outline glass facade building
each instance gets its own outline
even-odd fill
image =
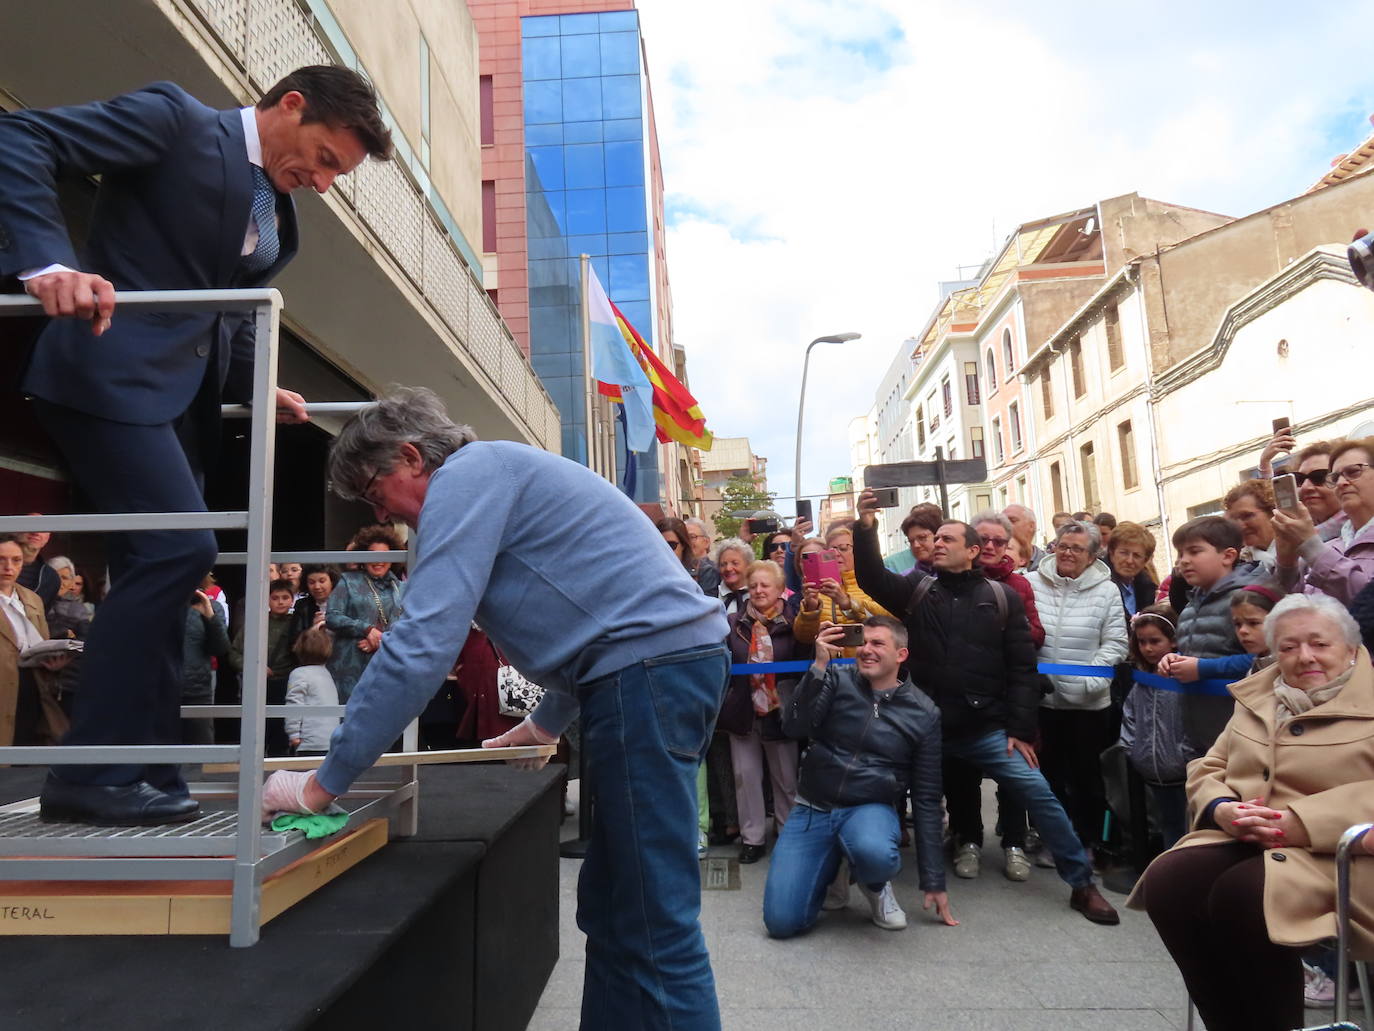
[[[563,455],[587,463],[579,256],[585,253],[609,297],[652,347],[656,336],[648,155],[646,149],[647,96],[637,11],[623,11],[523,17],[521,23],[523,115],[531,362],[561,412]],[[656,448],[637,456],[636,501],[658,501],[661,487]],[[623,474],[625,463],[623,436],[617,433],[617,463]]]

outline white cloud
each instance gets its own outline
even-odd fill
[[[863,341],[814,351],[809,392],[803,486],[816,494],[830,476],[848,472],[847,422],[865,410],[898,344],[923,326],[936,300],[936,281],[955,278],[955,266],[979,263],[1016,224],[1127,192],[1240,215],[1300,192],[1367,129],[1362,116],[1374,107],[1374,67],[1359,57],[1367,26],[1358,9],[1294,8],[1272,2],[1208,5],[1169,2],[1148,8],[981,0],[955,4],[908,0],[639,0],[653,87],[669,212],[668,246],[677,341],[687,348],[692,387],[717,435],[746,435],[770,463],[770,487],[789,497],[801,356],[808,340],[826,333],[861,330]]]

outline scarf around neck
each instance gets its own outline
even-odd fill
[[[749,663],[770,663],[775,660],[769,625],[778,613],[778,609],[774,610],[771,617],[760,612],[750,601],[746,607],[746,614],[751,622]],[[776,687],[776,675],[771,673],[761,674],[751,674],[750,679],[753,706],[756,716],[764,716],[780,707],[780,702]]]
[[[1353,675],[1355,668],[1353,662],[1351,667],[1327,684],[1308,692],[1287,684],[1281,675],[1275,680],[1276,714],[1276,722],[1280,729],[1296,716],[1308,711],[1336,697]]]

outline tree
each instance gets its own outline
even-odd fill
[[[746,474],[729,477],[722,490],[722,509],[713,522],[719,534],[726,538],[738,536],[744,517],[735,517],[732,512],[753,512],[772,508],[776,494],[763,490],[758,480]],[[756,542],[755,546],[756,554],[760,545]]]

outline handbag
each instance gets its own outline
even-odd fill
[[[497,672],[498,711],[502,716],[523,718],[531,715],[544,694],[544,688],[529,681],[512,666],[502,663]]]

